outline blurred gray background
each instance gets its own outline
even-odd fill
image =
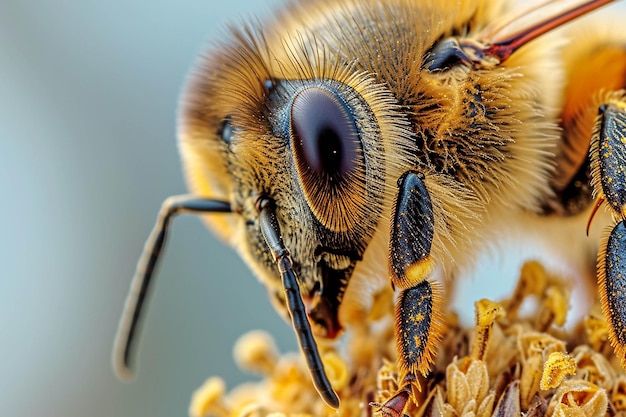
[[[261,286],[235,254],[210,235],[194,217],[178,217],[154,290],[140,346],[139,374],[133,384],[119,383],[110,367],[110,351],[116,327],[138,256],[164,197],[185,192],[175,140],[175,116],[180,86],[197,54],[213,39],[223,34],[222,27],[243,17],[268,15],[280,0],[184,1],[57,0],[0,0],[0,177],[2,237],[0,241],[0,416],[185,416],[191,394],[209,375],[223,375],[230,387],[246,378],[232,362],[231,348],[238,336],[250,329],[265,328],[276,337],[282,349],[296,349],[293,334],[272,309]],[[486,284],[474,285],[480,296],[499,296],[485,293]],[[503,263],[492,264],[501,272]],[[517,264],[508,267],[516,274]]]
[[[230,386],[244,378],[232,361],[231,349],[236,338],[247,330],[261,327],[270,330],[285,348],[293,349],[292,331],[272,310],[264,291],[236,255],[208,233],[196,218],[183,216],[175,222],[167,256],[158,275],[141,342],[138,375],[133,384],[120,383],[113,374],[109,360],[114,333],[137,258],[164,197],[185,192],[175,140],[175,117],[180,86],[197,54],[213,39],[222,35],[224,25],[241,17],[269,14],[273,1],[186,1],[0,0],[0,177],[2,237],[0,241],[0,416],[185,416],[192,391],[211,375],[223,375]]]

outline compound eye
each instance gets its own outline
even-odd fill
[[[344,177],[355,169],[361,146],[355,124],[346,108],[333,93],[325,89],[317,87],[310,87],[297,94],[292,103],[291,116],[291,133],[294,144],[296,156],[300,163],[306,163],[318,176],[327,176],[333,178]]]
[[[355,199],[354,192],[363,187],[365,174],[362,144],[357,127],[347,105],[333,92],[328,89],[319,87],[309,87],[297,93],[292,102],[290,113],[290,134],[296,165],[304,191],[314,212],[326,227],[333,229],[344,229],[348,227],[348,214],[341,209]],[[343,202],[333,201],[343,198]],[[328,207],[335,205],[334,209]]]
[[[440,42],[432,48],[426,60],[426,69],[432,72],[437,71],[447,71],[459,65],[464,65],[469,63],[470,61],[457,39],[452,38]]]
[[[218,134],[223,141],[228,144],[231,143],[233,132],[230,121],[230,117],[226,117],[223,121],[218,132]]]

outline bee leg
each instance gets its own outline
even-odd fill
[[[626,367],[626,198],[626,103],[623,98],[613,94],[600,108],[600,112],[596,120],[590,151],[592,184],[595,194],[599,201],[606,201],[617,221],[608,235],[602,242],[598,257],[598,283],[603,313],[608,322],[610,340],[616,354],[620,359],[622,367]]]
[[[626,227],[623,220],[612,228],[604,247],[600,252],[598,263],[599,286],[602,309],[609,326],[609,337],[615,353],[620,360],[622,367],[626,368],[626,279],[623,275],[626,271]]]
[[[443,307],[436,287],[429,278],[434,266],[430,253],[434,232],[434,221],[431,200],[420,173],[409,171],[398,180],[399,191],[396,198],[390,243],[391,277],[392,285],[400,290],[396,303],[395,327],[399,369],[400,373],[400,388],[385,404],[375,404],[383,415],[394,417],[400,417],[409,399],[416,403],[417,394],[421,389],[418,378],[420,374],[426,377],[433,362],[438,339],[440,340],[443,327],[442,311]]]

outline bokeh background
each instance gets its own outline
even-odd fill
[[[175,117],[180,87],[195,58],[211,40],[223,35],[224,24],[249,16],[268,16],[280,0],[187,0],[183,1],[59,0],[0,0],[0,196],[0,266],[0,416],[46,416],[185,416],[192,391],[211,375],[222,375],[230,387],[246,378],[233,363],[231,349],[237,337],[249,329],[264,328],[273,333],[283,351],[297,348],[291,329],[273,312],[263,290],[237,256],[208,233],[196,218],[183,216],[176,220],[168,251],[158,275],[141,341],[138,378],[131,384],[118,382],[110,367],[110,353],[114,334],[135,264],[163,198],[185,191],[175,141]],[[482,296],[499,297],[494,285],[468,280],[467,285]],[[514,276],[518,263],[503,264],[499,260],[482,268],[481,277],[506,267]]]
[[[266,15],[271,11],[272,1],[169,1],[71,0],[47,1],[0,0],[0,217],[2,224],[0,247],[0,416],[185,416],[191,392],[212,374],[222,375],[231,386],[244,377],[233,364],[231,349],[236,338],[247,330],[262,327],[270,329],[287,349],[293,346],[290,330],[273,311],[262,289],[239,258],[207,232],[196,218],[183,216],[176,221],[166,258],[158,275],[141,342],[138,375],[132,384],[121,383],[114,377],[109,360],[113,337],[137,258],[163,199],[185,191],[175,139],[175,118],[180,87],[196,56],[214,39],[222,35],[225,23],[245,16]]]

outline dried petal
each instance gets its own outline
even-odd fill
[[[541,397],[537,394],[531,399],[531,404],[529,408],[524,417],[545,417],[547,413],[548,407],[548,403],[545,398]]]
[[[501,417],[520,416],[521,414],[519,385],[519,381],[515,381],[509,384],[501,396],[498,403],[496,409],[493,414],[493,417]]]
[[[475,303],[475,315],[476,325],[474,333],[474,341],[472,351],[472,357],[475,359],[483,360],[485,355],[495,320],[504,315],[504,310],[501,305],[486,299],[481,299]]]
[[[317,393],[313,388],[307,371],[303,369],[298,357],[283,357],[279,362],[270,380],[269,395],[278,402],[290,407],[293,411],[305,409],[311,405],[313,398],[318,399]]]
[[[251,403],[242,407],[237,411],[231,414],[238,417],[263,417],[263,412],[262,408],[259,404],[255,403]],[[278,414],[280,413],[275,413]]]
[[[461,360],[454,362],[447,367],[447,379],[448,403],[461,415],[470,411],[476,412],[477,407],[481,404],[488,393],[489,389],[489,378],[484,361],[471,360]],[[468,410],[468,404],[473,404],[472,408]]]
[[[469,365],[466,374],[466,378],[470,384],[470,396],[480,404],[488,393],[490,382],[485,363],[481,361],[472,360]]]
[[[433,402],[432,409],[430,415],[432,417],[456,417],[457,413],[451,405],[446,403],[443,399],[442,390],[437,386],[435,397]]]
[[[470,401],[472,397],[470,390],[470,385],[464,373],[459,370],[455,362],[449,365],[447,372],[447,399],[449,404],[458,412],[462,410],[466,403]]]
[[[468,403],[464,404],[464,406],[461,410],[459,414],[461,416],[466,416],[468,417],[475,416],[475,411],[477,407],[476,401],[473,399],[468,402]]]
[[[205,381],[203,385],[193,393],[191,403],[189,409],[189,415],[192,417],[202,417],[210,415],[214,415],[220,417],[225,417],[229,415],[229,411],[225,406],[223,402],[223,397],[225,390],[225,383],[220,377],[211,377]]]
[[[522,409],[526,409],[529,408],[533,398],[538,391],[539,390],[543,367],[543,357],[535,355],[527,360],[522,370],[520,381],[520,396]]]
[[[613,392],[611,398],[614,408],[618,411],[626,411],[626,377],[622,376],[617,382]]]
[[[264,416],[268,411],[267,407],[271,407],[270,402],[271,398],[267,392],[268,385],[266,380],[258,383],[247,382],[236,387],[228,394],[225,401],[231,406],[229,415],[240,417],[246,415],[250,415],[250,417]]]
[[[482,401],[478,406],[476,413],[476,417],[487,417],[491,416],[494,408],[496,395],[494,391],[492,390],[484,397]]]
[[[572,375],[576,373],[576,362],[572,357],[562,352],[553,352],[548,357],[544,365],[544,368],[540,384],[540,389],[545,390],[556,388],[561,384],[567,375]]]
[[[558,326],[563,326],[565,323],[569,306],[569,290],[562,286],[551,286],[546,289],[544,298],[541,306],[541,310],[536,325],[536,329],[544,331],[554,324]]]
[[[575,348],[572,354],[576,362],[577,368],[577,377],[588,381],[608,390],[609,390],[616,384],[616,372],[612,367],[607,358],[597,352],[592,350],[589,346],[582,345]]]
[[[383,364],[377,372],[376,383],[377,390],[374,402],[383,403],[395,393],[398,389],[398,377],[396,364],[384,359]]]
[[[601,352],[608,343],[609,339],[609,332],[607,323],[602,316],[601,312],[593,312],[584,318],[583,324],[590,345],[593,350]]]
[[[528,261],[522,267],[520,276],[512,297],[503,304],[507,312],[507,317],[510,319],[517,317],[518,312],[525,298],[526,298],[530,295],[540,295],[544,290],[547,284],[547,278],[544,266],[535,261]]]
[[[347,365],[339,355],[335,352],[330,351],[325,353],[322,358],[327,376],[331,384],[335,390],[341,390],[345,387],[349,380],[349,373]]]
[[[549,414],[554,417],[567,417],[571,416],[598,417],[605,416],[607,412],[608,402],[607,394],[605,390],[589,382],[577,380],[579,381],[565,381],[557,390],[549,406]]]
[[[235,344],[234,349],[234,358],[240,368],[246,371],[263,375],[269,375],[275,367],[279,357],[279,353],[274,340],[268,332],[260,331],[252,331],[245,334],[240,337]]]
[[[557,352],[566,352],[565,342],[557,338],[546,333],[528,331],[519,338],[519,348],[524,358],[529,358],[535,356],[543,356],[547,357],[550,353]]]

